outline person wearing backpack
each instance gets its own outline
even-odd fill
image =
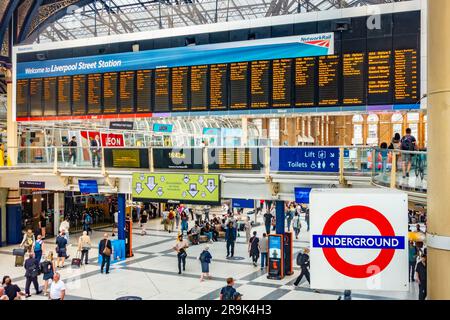
[[[44,288],[44,295],[47,296],[48,294],[49,280],[54,278],[53,277],[53,276],[56,271],[56,265],[54,260],[53,253],[51,250],[45,259],[40,265],[40,269],[42,274],[43,274]]]
[[[44,243],[41,235],[38,235],[37,239],[34,246],[35,259],[36,259],[38,263],[40,263],[44,249]]]
[[[233,278],[232,277],[228,277],[226,281],[227,282],[227,286],[223,287],[220,292],[220,300],[241,300],[241,294],[237,292],[235,288],[233,287],[235,283]]]
[[[417,149],[416,144],[416,139],[415,137],[411,135],[411,129],[407,127],[406,131],[406,135],[401,139],[401,150],[404,151],[414,151]],[[404,153],[402,154],[403,160],[402,162],[403,178],[409,177],[409,175],[411,168],[411,164],[412,154],[410,153]]]
[[[176,215],[174,210],[173,207],[171,207],[168,214],[168,223],[169,221],[168,232],[170,233],[174,231],[174,227],[175,217]]]
[[[31,296],[30,292],[30,288],[32,282],[33,284],[37,295],[41,294],[43,292],[39,290],[38,277],[40,270],[38,261],[36,260],[33,252],[31,252],[30,254],[29,252],[29,257],[25,262],[24,267],[26,271],[25,276],[26,279],[25,292],[27,298]]]
[[[201,253],[199,257],[199,258],[201,265],[202,273],[200,279],[201,283],[202,281],[203,283],[205,275],[207,277],[209,279],[213,278],[209,275],[209,265],[211,262],[212,257],[209,251],[208,252],[209,248],[210,247],[206,246]]]
[[[301,269],[301,273],[300,274],[294,283],[294,286],[298,286],[298,285],[303,277],[304,276],[305,276],[309,284],[310,282],[310,274],[308,269],[309,267],[309,249],[305,248],[303,252],[304,253],[299,253],[297,257],[297,265],[299,265]]]

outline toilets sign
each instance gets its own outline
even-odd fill
[[[408,252],[407,239],[408,226],[407,215],[407,195],[403,193],[376,189],[350,190],[314,190],[310,197],[311,249],[311,287],[317,289],[350,289],[373,290],[408,290],[407,256]]]
[[[313,148],[309,147],[303,148],[281,147],[283,148],[271,148],[271,171],[298,172],[329,172],[334,173],[339,172],[339,148]]]

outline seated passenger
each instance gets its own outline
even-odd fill
[[[207,236],[209,241],[212,242],[213,234],[213,232],[211,226],[210,227],[209,223],[206,223],[204,227],[202,229],[202,233]]]
[[[196,245],[199,244],[200,228],[197,223],[196,223],[194,227],[188,232],[188,234],[190,237],[192,244]]]

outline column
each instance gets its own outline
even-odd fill
[[[287,136],[284,138],[288,141],[288,145],[291,146],[296,146],[297,144],[296,125],[296,119],[292,117],[291,118],[287,118],[286,129]]]
[[[22,239],[22,214],[21,201],[20,194],[18,189],[10,189],[8,192],[8,198],[6,204],[6,217],[7,239],[7,245],[17,244],[21,243]]]
[[[5,246],[7,241],[6,234],[7,234],[7,230],[6,225],[7,227],[6,212],[7,212],[6,205],[7,200],[8,196],[8,189],[6,188],[1,188],[0,191],[0,247]]]
[[[285,232],[285,206],[284,201],[276,201],[275,207],[276,211],[276,234],[284,234]]]
[[[63,218],[64,206],[64,193],[58,192],[57,191],[54,195],[54,213],[53,232],[55,237],[58,236],[60,223]]]
[[[126,210],[126,201],[125,194],[118,194],[118,239],[121,240],[125,240],[125,230]]]
[[[11,72],[12,71],[8,70],[7,75],[7,119],[7,155],[10,161],[9,163],[12,165],[17,165],[18,147],[17,123],[15,120],[15,116],[13,112],[13,87],[11,79]]]
[[[448,125],[450,121],[450,40],[449,36],[450,24],[450,0],[433,0],[428,2],[428,117],[428,228],[427,232],[428,258],[428,299],[439,300],[450,300],[450,273],[448,267],[450,263],[450,216],[448,210],[448,195],[450,188],[450,137],[448,133]],[[436,235],[431,238],[430,234]]]

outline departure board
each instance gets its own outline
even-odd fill
[[[118,80],[118,73],[113,72],[103,74],[103,113],[117,113],[117,102],[118,96],[117,92]]]
[[[316,58],[312,57],[308,57],[304,58],[299,58],[295,59],[295,107],[310,107],[315,105],[316,85]]]
[[[86,75],[74,75],[72,78],[72,115],[82,115],[86,114]]]
[[[30,104],[31,116],[41,116],[43,115],[42,110],[42,89],[43,79],[41,78],[38,78],[34,79],[30,79]]]
[[[374,52],[368,52],[368,81],[367,86],[368,104],[382,104],[387,102],[392,103],[391,62],[391,51],[378,51]]]
[[[227,108],[227,76],[228,64],[214,64],[210,66],[210,78],[209,82],[210,86],[210,101],[209,105],[211,110],[222,110]]]
[[[208,78],[208,65],[201,65],[199,66],[192,66],[190,73],[190,80],[191,102],[191,110],[207,110],[208,108],[207,90]]]
[[[318,106],[333,106],[339,104],[339,63],[340,59],[338,55],[330,55],[328,56],[323,56],[319,57],[318,66]]]
[[[269,79],[270,61],[252,61],[251,64],[250,92],[251,94],[251,108],[268,108],[269,106],[270,93],[269,86]]]
[[[272,62],[272,106],[276,108],[281,107],[291,107],[291,97],[292,59],[279,59]]]
[[[135,71],[126,71],[124,72],[120,72],[120,82],[119,80],[120,86],[119,93],[120,109],[120,113],[134,113],[134,109],[135,75]]]
[[[169,112],[169,88],[170,72],[169,68],[159,68],[155,70],[155,99],[154,112]]]
[[[88,77],[88,114],[100,114],[102,110],[101,109],[101,83],[102,75],[100,74],[89,74]]]
[[[342,70],[343,78],[342,76],[343,84],[343,104],[348,105],[361,105],[366,103],[365,94],[365,53],[350,53],[343,55],[343,72]]]
[[[16,116],[19,117],[27,117],[28,115],[29,92],[29,82],[28,78],[23,80],[19,80],[17,81],[16,90]]]
[[[49,78],[44,78],[43,89],[43,100],[44,112],[44,116],[55,116],[57,115],[56,104],[57,90],[56,92],[57,81],[56,77],[47,77]]]
[[[171,93],[172,107],[172,111],[188,111],[188,83],[189,67],[176,67],[172,69],[171,81],[172,89]]]
[[[419,99],[418,80],[418,59],[417,50],[413,49],[394,50],[394,74],[395,86],[394,103],[406,103],[413,104],[418,103]]]
[[[248,62],[240,62],[238,63],[231,63],[230,66],[230,109],[242,109],[247,108],[248,102]]]
[[[136,74],[136,93],[137,91],[136,98],[137,99],[136,106],[137,112],[151,112],[151,98],[152,70],[138,70]]]
[[[209,154],[208,164],[208,168],[212,170],[260,170],[263,166],[263,154],[260,154],[262,149],[254,148],[213,148]]]
[[[60,76],[62,77],[58,77],[58,115],[66,116],[71,115],[71,81],[72,77],[70,76]]]

